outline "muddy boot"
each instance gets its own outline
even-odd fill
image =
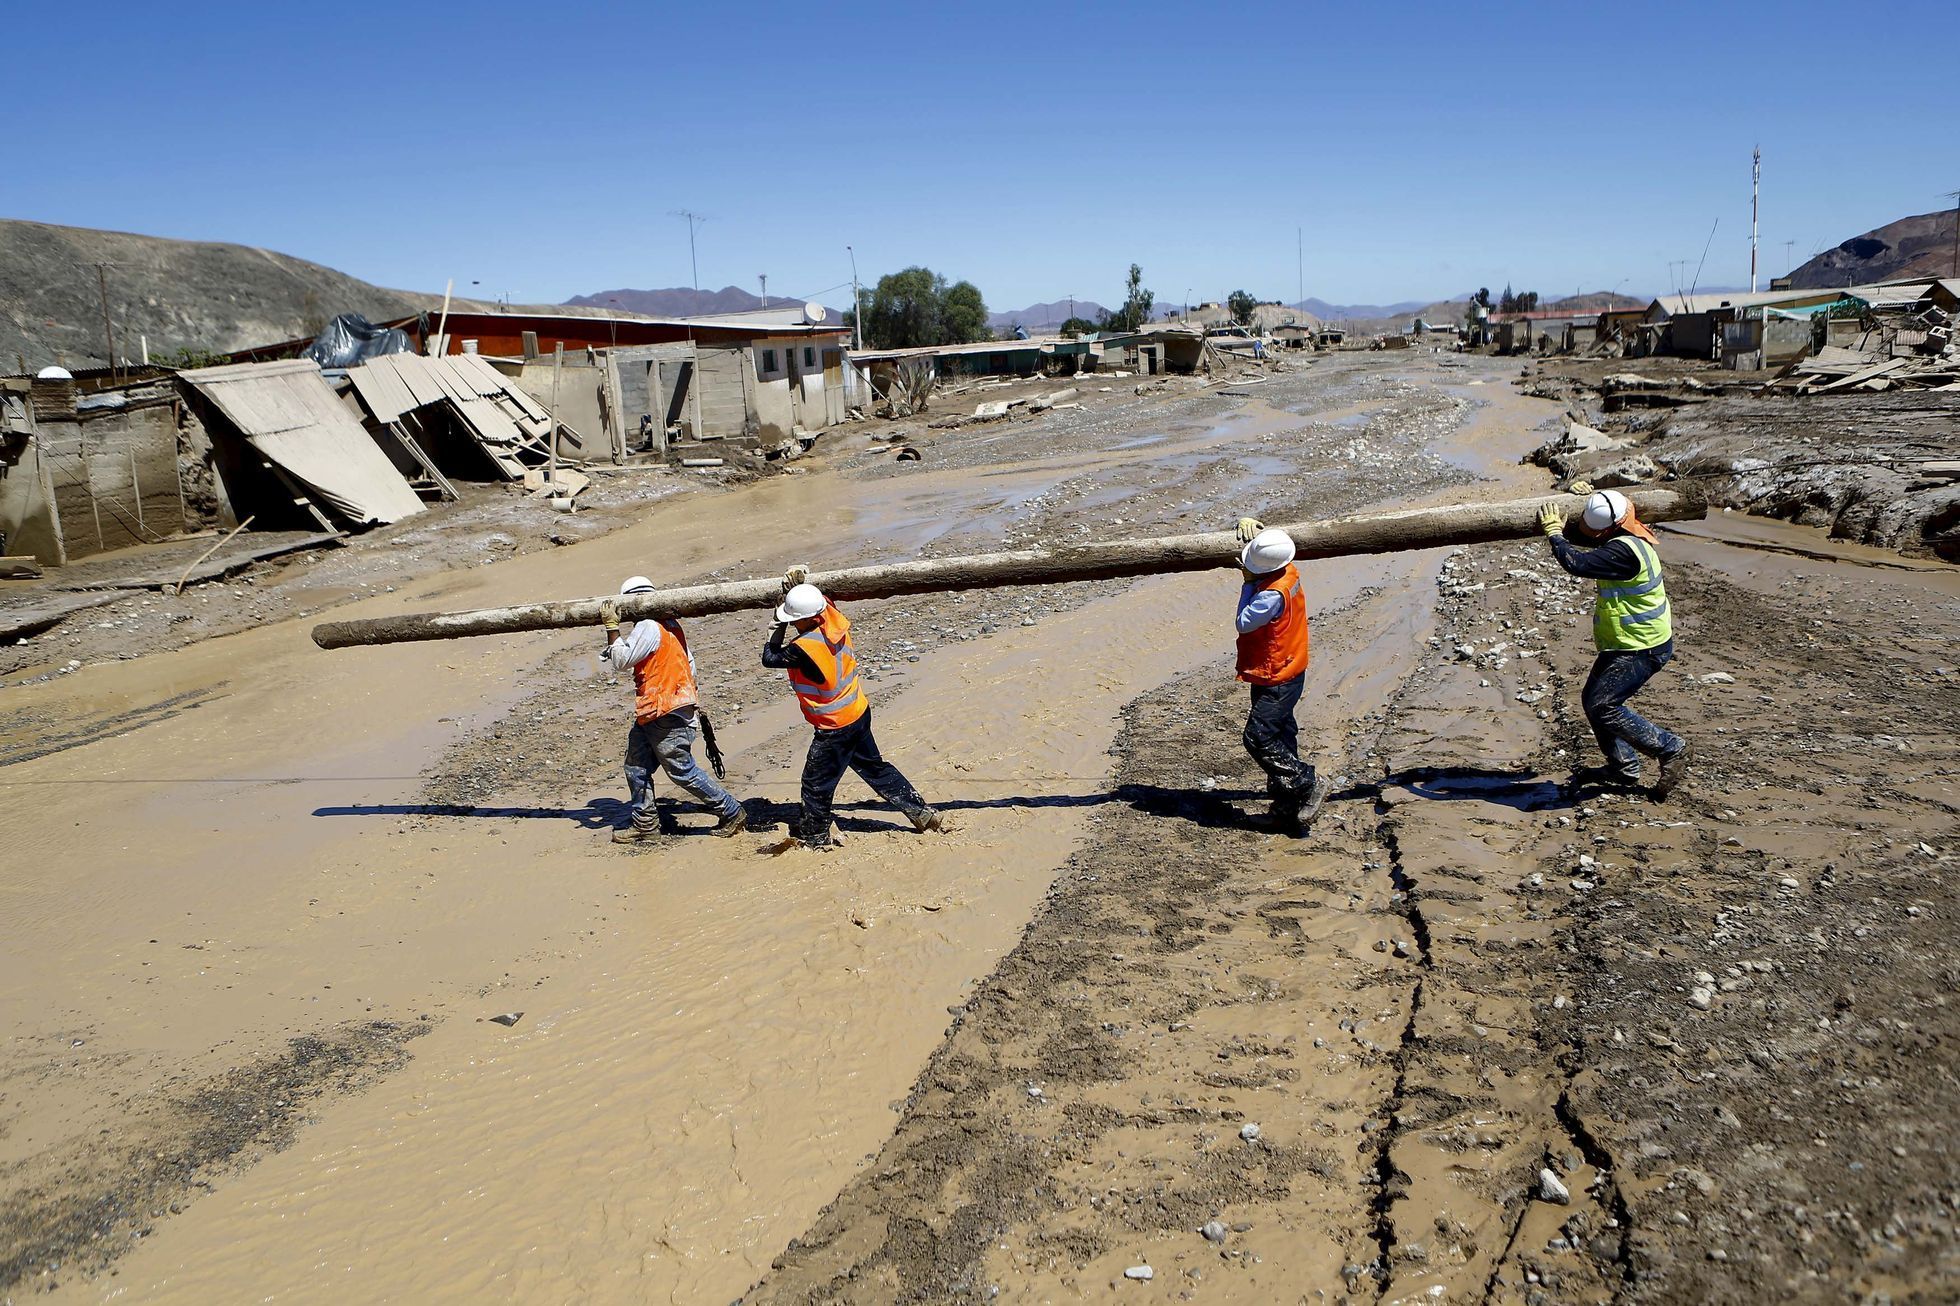
[[[1590,790],[1603,790],[1621,791],[1639,788],[1639,775],[1637,771],[1630,772],[1613,766],[1600,765],[1578,768],[1560,787],[1561,793],[1568,797]]]
[[[1330,786],[1327,780],[1316,775],[1308,791],[1300,800],[1295,820],[1300,833],[1304,834],[1310,829],[1321,812],[1330,791]]]
[[[916,832],[923,833],[930,831],[942,832],[946,829],[943,814],[929,807],[923,807],[907,814]]]
[[[1651,797],[1656,801],[1665,800],[1679,785],[1686,776],[1692,753],[1690,745],[1684,741],[1675,753],[1662,756],[1659,778],[1651,791]]]
[[[642,826],[634,823],[614,830],[610,841],[619,844],[631,844],[656,841],[661,833],[657,826]]]
[[[750,826],[746,809],[739,807],[734,813],[721,819],[711,833],[718,837],[727,838],[747,830]]]

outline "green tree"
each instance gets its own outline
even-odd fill
[[[1078,336],[1096,333],[1098,329],[1097,323],[1079,316],[1073,316],[1064,321],[1059,328],[1060,334],[1067,336]]]
[[[1241,289],[1233,291],[1228,297],[1227,305],[1233,321],[1242,326],[1250,326],[1258,303],[1250,293]]]
[[[1487,287],[1480,287],[1473,297],[1473,301],[1488,309],[1492,304],[1491,293]]]
[[[1123,332],[1135,331],[1149,321],[1154,302],[1154,293],[1142,287],[1142,273],[1139,265],[1133,263],[1130,267],[1126,287],[1126,298],[1122,307],[1114,312],[1105,312],[1101,324],[1102,329]]]
[[[988,322],[988,313],[980,290],[970,282],[963,280],[945,289],[941,299],[941,316],[947,343],[969,343],[993,339]]]
[[[879,348],[906,348],[946,343],[941,311],[944,280],[923,266],[914,266],[881,277],[871,294],[865,322],[867,343]]]
[[[1511,287],[1507,284],[1501,294],[1498,305],[1498,312],[1507,314],[1518,311],[1517,306],[1517,297]]]
[[[868,346],[879,348],[903,348],[991,340],[984,300],[978,288],[965,280],[949,286],[943,277],[922,266],[915,266],[881,277],[875,287],[864,295],[864,336]],[[855,325],[848,315],[846,325]]]

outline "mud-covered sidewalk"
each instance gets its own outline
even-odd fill
[[[1955,1110],[1952,899],[1960,712],[1951,648],[1960,622],[1957,579],[1779,559],[1669,539],[1680,655],[1638,705],[1692,736],[1700,757],[1692,784],[1664,806],[1621,795],[1568,802],[1551,783],[1593,748],[1575,700],[1588,663],[1586,596],[1536,545],[1464,550],[1442,572],[1428,617],[1392,623],[1390,597],[1369,595],[1318,628],[1303,721],[1345,783],[1309,841],[1282,844],[1258,828],[1257,776],[1236,746],[1243,698],[1220,665],[1128,710],[1115,810],[1105,815],[1021,943],[967,1003],[916,1085],[894,1136],[745,1301],[1066,1300],[1116,1289],[1141,1301],[1945,1301],[1956,1279]]]

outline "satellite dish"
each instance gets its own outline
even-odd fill
[[[811,302],[804,305],[803,314],[806,323],[814,324],[823,322],[829,313],[826,307],[818,303]]]
[[[50,365],[40,370],[37,374],[37,379],[73,379],[72,374],[66,369],[57,365]]]

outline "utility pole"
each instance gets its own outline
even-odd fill
[[[854,344],[853,348],[861,351],[863,347],[862,325],[863,307],[853,247],[847,244],[847,254],[850,258],[852,271],[853,307],[852,313]]]
[[[106,285],[106,271],[112,264],[100,261],[93,264],[98,273],[98,283],[107,354],[106,360],[114,376],[118,373],[110,310]]]
[[[769,303],[767,292],[767,274],[757,274],[761,289],[761,295],[763,302],[763,307],[766,309]]]
[[[1295,305],[1298,311],[1304,313],[1304,299],[1303,227],[1296,226],[1296,264],[1298,276],[1298,300]]]
[[[691,272],[694,290],[699,290],[698,264],[696,258],[695,232],[698,225],[706,221],[706,217],[687,210],[671,211],[671,215],[683,218],[688,222]]]
[[[1786,277],[1794,270],[1794,264],[1793,251],[1795,240],[1786,240],[1784,243],[1786,247]]]
[[[1751,270],[1750,268],[1751,294],[1758,290],[1758,229],[1760,165],[1760,148],[1756,147],[1752,157],[1752,220],[1750,242]]]
[[[1946,193],[1947,197],[1955,199],[1955,231],[1952,264],[1952,275],[1956,278],[1960,278],[1960,191]]]

